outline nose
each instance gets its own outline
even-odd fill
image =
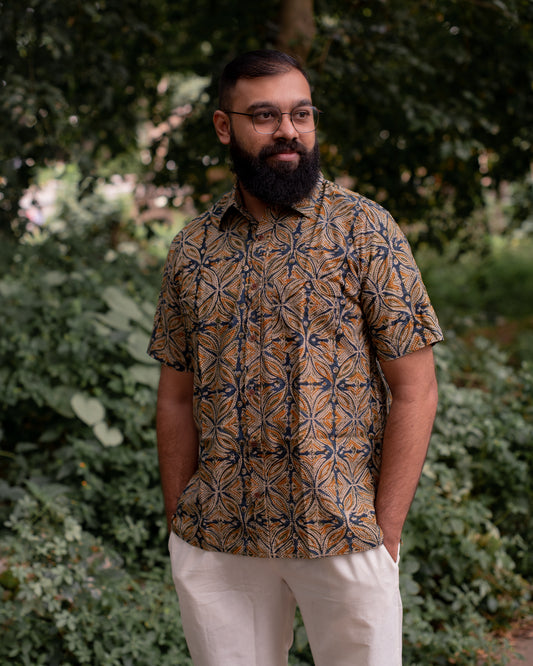
[[[292,139],[297,138],[299,134],[292,122],[290,112],[283,112],[281,115],[281,121],[279,126],[274,135],[279,138]]]

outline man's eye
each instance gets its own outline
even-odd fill
[[[261,110],[263,111],[258,111],[254,114],[254,118],[260,122],[265,122],[270,121],[275,118],[275,112],[271,110]]]
[[[293,118],[297,120],[306,120],[310,118],[311,114],[311,113],[310,109],[302,108],[304,109],[297,109],[293,111]]]

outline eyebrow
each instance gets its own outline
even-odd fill
[[[252,112],[260,108],[269,107],[279,108],[278,105],[273,103],[269,101],[260,101],[252,104],[247,107],[247,112]],[[300,106],[312,106],[312,101],[308,98],[303,98],[295,103],[292,107],[292,109],[296,108]]]

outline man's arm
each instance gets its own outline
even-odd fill
[[[158,391],[157,406],[157,436],[159,463],[167,523],[170,531],[171,517],[176,510],[177,500],[197,468],[198,460],[198,436],[193,417],[193,372],[180,372],[162,365]]]
[[[438,395],[432,348],[427,347],[392,361],[381,362],[382,369],[392,394],[392,403],[386,426],[383,447],[381,469],[376,499],[377,521],[384,534],[384,543],[392,557],[396,560],[403,525],[415,494],[421,472],[425,459],[437,406]]]

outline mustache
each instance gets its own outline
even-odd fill
[[[264,159],[277,154],[291,152],[295,152],[301,155],[305,154],[308,152],[304,145],[295,139],[291,141],[282,140],[273,145],[264,146],[259,153],[259,158]]]

